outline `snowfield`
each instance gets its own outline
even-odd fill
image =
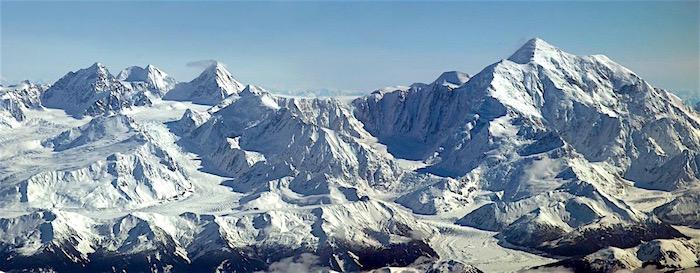
[[[358,98],[305,98],[273,95],[260,87],[239,83],[223,64],[215,63],[190,82],[178,82],[155,66],[129,67],[114,76],[100,63],[67,74],[50,87],[25,83],[0,88],[0,259],[0,270],[12,272],[248,272],[280,270],[362,272],[506,272],[558,270],[581,272],[611,272],[651,267],[677,270],[700,267],[700,115],[669,92],[654,87],[629,70],[602,55],[575,56],[535,38],[509,57],[472,76],[456,71],[442,73],[434,82],[384,88]]]

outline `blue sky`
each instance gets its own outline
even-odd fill
[[[115,74],[125,66],[154,64],[182,81],[190,80],[202,69],[185,65],[192,61],[214,59],[224,62],[240,81],[274,89],[316,89],[371,90],[385,86],[431,81],[443,71],[458,70],[473,74],[490,64],[507,57],[530,37],[539,37],[569,52],[577,54],[604,54],[633,70],[659,87],[674,90],[684,96],[700,96],[699,2],[330,2],[20,2],[1,1],[1,75],[4,81],[13,82],[24,79],[53,82],[67,72],[91,65],[95,60],[104,63]]]

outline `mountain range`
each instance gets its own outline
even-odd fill
[[[457,71],[443,72],[434,82],[382,88],[354,99],[277,96],[258,86],[237,81],[222,63],[214,63],[190,82],[179,82],[153,65],[128,67],[114,77],[101,63],[69,73],[48,87],[24,82],[0,89],[0,228],[0,270],[12,272],[240,272],[273,271],[300,265],[310,271],[504,272],[559,269],[581,272],[610,272],[647,269],[677,270],[700,267],[700,114],[671,93],[655,86],[603,55],[575,56],[535,37],[510,56],[472,75]]]

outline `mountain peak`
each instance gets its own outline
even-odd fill
[[[241,96],[246,95],[259,95],[263,93],[265,93],[264,89],[255,85],[247,84],[243,90],[240,93]]]
[[[167,77],[167,74],[162,71],[154,66],[149,64],[145,67],[135,66],[131,66],[126,68],[120,72],[117,76],[119,80],[130,82],[136,82],[141,81],[145,82],[154,77]]]
[[[208,67],[208,69],[225,69],[225,65],[221,62],[217,61],[212,61],[212,62]]]
[[[552,45],[543,40],[539,38],[533,38],[529,40],[522,46],[512,55],[507,59],[517,63],[524,64],[553,54],[557,54],[560,50]]]
[[[151,64],[147,64],[144,69],[145,70],[152,74],[163,75],[167,76],[167,73],[166,73],[162,70],[155,66]]]
[[[118,79],[124,81],[143,81],[147,78],[147,73],[145,69],[139,66],[130,66],[121,71],[117,76]]]
[[[113,113],[132,106],[139,106],[150,105],[151,101],[145,96],[143,92],[134,89],[120,81],[108,71],[103,64],[97,62],[87,68],[84,68],[74,72],[70,72],[51,85],[42,96],[42,101],[43,105],[49,108],[63,109],[66,113],[75,117],[81,117],[87,115],[95,116],[107,113]]]
[[[204,70],[193,82],[204,83],[215,83],[219,88],[223,90],[226,96],[231,94],[240,92],[243,88],[243,86],[240,82],[236,80],[228,70],[223,63],[216,61]]]
[[[240,93],[244,88],[243,84],[235,79],[222,63],[215,62],[209,66],[198,76],[190,82],[180,84],[166,94],[165,99],[168,100],[191,101],[200,104],[215,105],[223,99],[231,95]]]
[[[432,83],[434,84],[447,86],[452,87],[457,87],[462,85],[470,79],[470,75],[466,73],[458,71],[448,71],[443,73]]]
[[[83,69],[81,69],[81,71],[92,72],[99,74],[103,74],[105,75],[109,74],[107,69],[105,65],[99,62],[94,62],[90,67]]]
[[[90,67],[91,68],[101,68],[101,69],[105,68],[104,64],[103,64],[99,62],[97,62],[93,63]]]
[[[231,74],[225,66],[224,64],[217,61],[215,61],[215,62],[208,66],[200,75],[200,77],[206,75],[208,76],[213,75],[223,78],[229,78],[233,79]]]
[[[123,70],[117,75],[117,79],[121,81],[136,83],[142,82],[148,84],[152,92],[162,96],[166,92],[174,87],[176,81],[165,72],[152,65],[148,64],[145,68],[138,66],[134,66],[128,67]]]

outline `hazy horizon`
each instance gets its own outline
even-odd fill
[[[314,90],[325,89],[369,92],[380,87],[431,81],[444,71],[457,70],[473,75],[490,64],[506,58],[530,38],[539,37],[568,52],[580,55],[603,54],[634,71],[658,87],[670,90],[684,98],[700,97],[700,53],[698,33],[698,2],[495,2],[390,2],[296,2],[12,2],[2,1],[2,58],[0,74],[4,82],[13,83],[26,79],[51,84],[66,73],[101,61],[114,75],[127,66],[154,64],[180,81],[189,81],[203,69],[192,62],[213,59],[226,63],[235,78],[274,90]]]

